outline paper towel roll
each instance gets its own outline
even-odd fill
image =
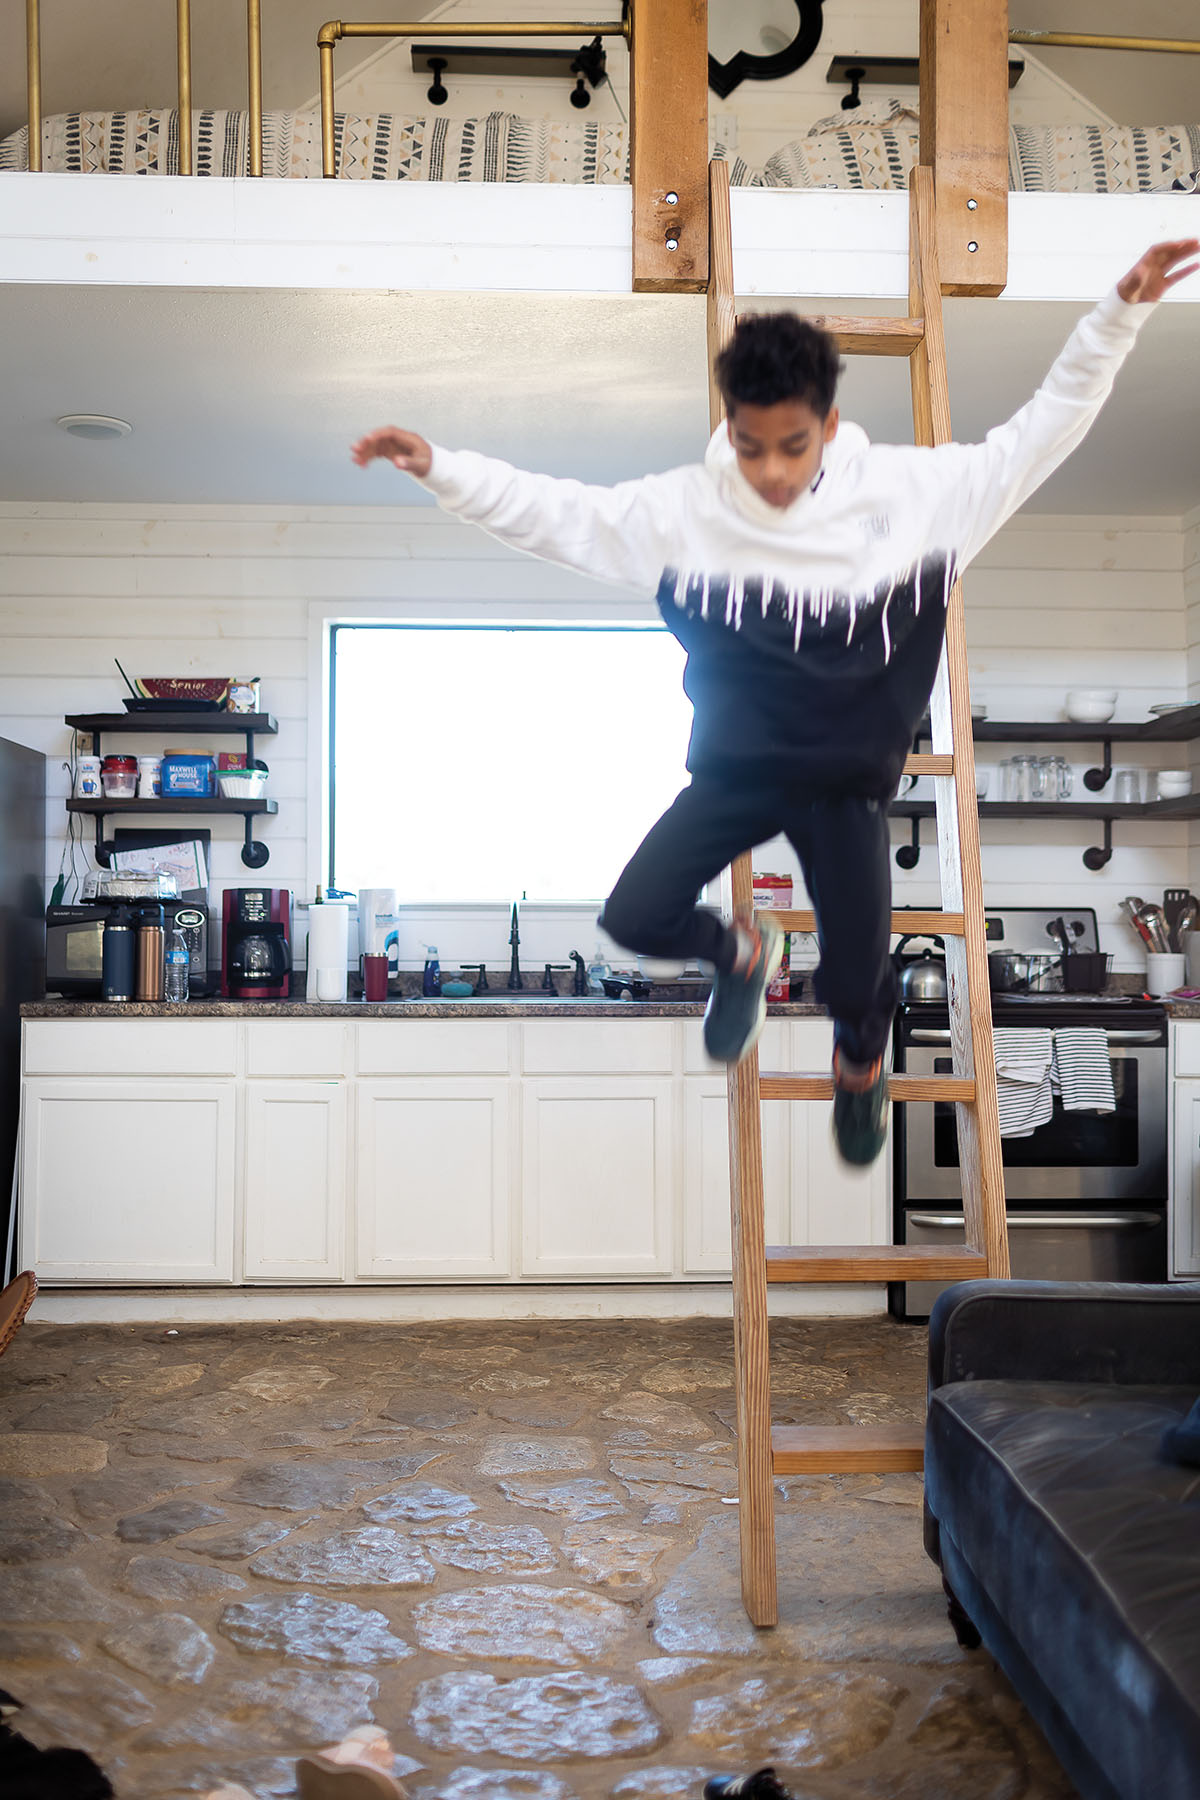
[[[358,891],[358,955],[383,952],[383,938],[392,925],[392,917],[397,911],[397,890],[388,888],[367,888]],[[388,925],[382,925],[378,922],[381,916],[388,917]]]
[[[347,988],[349,932],[349,903],[332,901],[309,908],[306,997],[310,1000],[343,1001],[347,998]]]

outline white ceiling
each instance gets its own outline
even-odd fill
[[[377,424],[406,423],[447,444],[475,447],[527,466],[599,481],[614,481],[698,457],[707,436],[704,300],[697,297],[176,290],[0,284],[0,382],[6,401],[0,432],[0,497],[9,500],[153,504],[392,505],[420,502],[421,492],[383,464],[363,473],[348,461],[349,442]],[[1155,314],[1092,435],[1031,502],[1033,511],[1179,516],[1200,503],[1200,332],[1198,307],[1176,303]],[[967,300],[946,303],[954,430],[962,440],[980,436],[1031,394],[1081,311],[1076,306]],[[851,362],[843,387],[843,409],[879,440],[910,438],[907,366],[891,359]],[[134,424],[130,438],[101,443],[71,439],[52,422],[68,411],[114,414]],[[833,300],[828,310],[855,311],[854,302]]]

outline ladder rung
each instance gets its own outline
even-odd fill
[[[841,351],[852,354],[910,356],[925,338],[925,323],[923,318],[826,315],[811,315],[811,322],[834,336]]]
[[[964,935],[964,915],[960,912],[949,912],[911,909],[893,912],[891,918],[891,930],[894,935],[960,937]],[[810,909],[767,910],[770,918],[783,931],[813,933],[816,929],[815,913]]]
[[[919,1245],[851,1246],[816,1245],[792,1247],[769,1246],[766,1250],[767,1280],[773,1283],[825,1283],[911,1281],[956,1281],[988,1276],[987,1255],[955,1244],[938,1250]]]
[[[774,1426],[771,1433],[772,1465],[774,1473],[870,1471],[874,1472],[919,1471],[923,1466],[924,1433],[921,1427],[913,1425],[848,1427]]]
[[[905,761],[904,772],[918,776],[924,775],[935,776],[951,776],[954,772],[954,756],[949,753],[932,753],[922,752],[909,754]]]
[[[975,1078],[949,1075],[920,1076],[890,1075],[888,1085],[890,1098],[896,1102],[949,1101],[972,1103],[977,1099]],[[813,1100],[830,1099],[834,1095],[832,1074],[772,1072],[760,1072],[759,1089],[761,1099],[788,1100]]]

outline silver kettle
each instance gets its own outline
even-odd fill
[[[902,1001],[945,1001],[948,994],[948,983],[944,956],[938,956],[928,947],[921,955],[903,960],[901,954],[905,945],[914,940],[912,936],[904,936],[900,941],[894,953],[894,960],[899,973],[900,996]],[[929,941],[940,949],[945,949],[941,938],[933,937]]]

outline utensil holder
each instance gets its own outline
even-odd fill
[[[1062,958],[1064,990],[1068,992],[1099,992],[1103,990],[1113,961],[1110,954],[1098,952],[1072,952]]]
[[[1148,953],[1146,959],[1146,987],[1149,994],[1156,999],[1184,985],[1186,977],[1186,957],[1182,954],[1164,954]]]

